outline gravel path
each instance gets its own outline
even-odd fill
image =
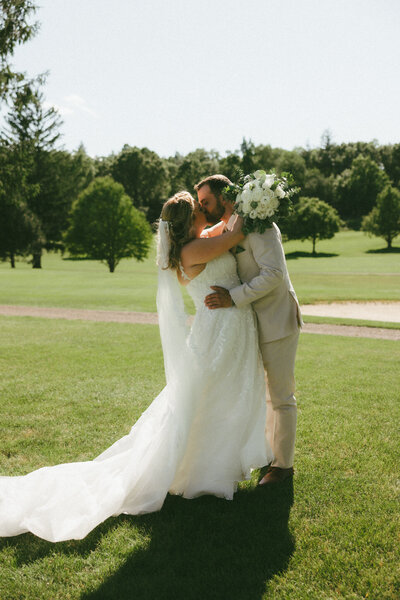
[[[152,324],[158,324],[157,313],[118,311],[113,311],[39,307],[20,306],[0,305],[0,315],[7,316],[21,316],[40,317],[58,319],[99,321],[110,322]],[[375,338],[380,339],[400,340],[400,330],[378,328],[306,323],[303,328],[303,332],[308,333],[343,336]]]

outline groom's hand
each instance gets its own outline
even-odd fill
[[[233,306],[233,302],[228,290],[222,287],[216,286],[210,286],[214,291],[214,293],[207,295],[204,302],[206,306],[210,309],[224,308]]]

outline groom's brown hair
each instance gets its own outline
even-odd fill
[[[211,192],[218,198],[222,194],[222,190],[227,186],[233,183],[225,176],[221,174],[216,174],[206,178],[202,180],[194,186],[196,192],[205,185],[209,185]]]

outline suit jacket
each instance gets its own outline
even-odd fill
[[[275,222],[272,228],[268,228],[263,234],[257,233],[249,233],[240,245],[245,250],[236,252],[238,271],[242,284],[230,290],[230,294],[236,306],[240,307],[252,303],[258,322],[260,343],[273,341],[290,335],[298,330],[303,324],[299,303],[288,273],[280,231]]]

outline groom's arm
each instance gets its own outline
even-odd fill
[[[230,295],[235,305],[241,307],[251,303],[267,295],[277,287],[285,276],[281,267],[281,246],[273,229],[266,238],[265,234],[254,233],[249,235],[249,244],[253,254],[254,259],[260,270],[259,274],[249,281],[230,290]]]
[[[215,291],[205,298],[205,303],[208,308],[212,309],[228,307],[234,305],[241,307],[251,303],[267,295],[276,287],[277,287],[284,277],[283,271],[281,267],[281,255],[282,251],[280,243],[274,231],[273,229],[268,235],[255,233],[249,235],[248,240],[254,258],[260,270],[259,274],[247,283],[244,283],[228,291],[224,288],[217,286],[210,286]]]

